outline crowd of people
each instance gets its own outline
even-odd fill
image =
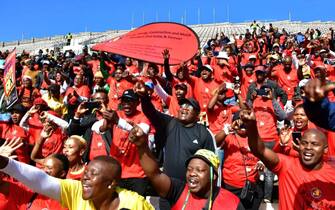
[[[104,52],[91,52],[86,46],[79,55],[70,50],[63,52],[59,49],[39,51],[36,55],[24,51],[16,56],[16,84],[18,99],[14,105],[6,107],[2,96],[0,119],[0,209],[74,209],[138,209],[155,209],[145,197],[159,196],[159,210],[212,209],[258,209],[262,203],[272,203],[274,197],[278,197],[279,209],[335,209],[335,166],[333,161],[335,153],[335,84],[335,37],[333,28],[323,34],[317,28],[293,34],[284,29],[280,30],[272,25],[261,27],[254,21],[244,34],[229,36],[222,33],[216,34],[192,59],[175,66],[169,65],[170,53],[167,49],[162,52],[162,65]],[[0,52],[1,93],[4,93],[4,61],[10,52]],[[273,185],[278,180],[279,195],[274,195]]]

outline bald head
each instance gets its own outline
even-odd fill
[[[327,137],[321,130],[315,128],[311,128],[311,129],[306,130],[303,135],[303,139],[304,137],[306,138],[315,137],[315,139],[320,140],[320,141],[323,145],[328,146],[328,142]]]
[[[299,155],[301,162],[302,163],[304,167],[314,170],[320,169],[322,167],[323,159],[323,155],[328,152],[328,144],[326,135],[321,131],[317,129],[307,129],[309,130],[305,131],[300,141],[299,148]]]
[[[96,162],[101,163],[104,169],[105,173],[104,175],[107,177],[111,180],[117,180],[117,181],[121,179],[121,173],[122,171],[120,163],[115,159],[109,156],[96,156],[92,161]]]

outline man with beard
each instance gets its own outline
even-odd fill
[[[246,126],[248,135],[248,143],[253,154],[261,160],[265,165],[268,168],[275,173],[277,173],[279,178],[279,209],[335,209],[335,194],[333,193],[335,188],[335,169],[323,159],[324,155],[328,151],[327,137],[320,131],[316,129],[310,129],[304,132],[299,145],[299,157],[291,157],[276,153],[266,147],[259,137],[258,132],[256,118],[254,112],[250,110],[243,110],[241,113],[241,118]]]

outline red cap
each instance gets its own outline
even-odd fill
[[[33,102],[34,105],[47,105],[47,104],[41,97],[37,97],[39,98],[36,98]]]

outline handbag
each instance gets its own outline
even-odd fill
[[[239,197],[240,197],[241,202],[245,204],[252,204],[255,197],[256,191],[256,185],[248,180],[248,176],[246,168],[245,159],[245,155],[242,153],[241,148],[239,141],[240,140],[237,140],[240,150],[241,153],[245,171],[246,181],[242,190]]]

